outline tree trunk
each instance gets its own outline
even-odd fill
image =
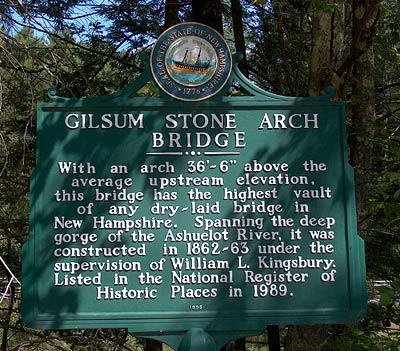
[[[292,83],[292,79],[286,49],[284,32],[283,19],[282,11],[281,7],[281,3],[277,2],[272,4],[276,15],[277,21],[277,31],[278,45],[280,49],[284,75],[286,84],[289,90],[291,95],[295,94],[294,88]]]
[[[336,2],[337,7],[335,12],[331,11],[326,7],[316,4],[312,7],[312,43],[310,63],[309,82],[308,92],[309,96],[317,96],[324,95],[326,87],[330,85],[334,87],[338,93],[340,87],[343,82],[336,78],[335,74],[337,66],[343,58],[341,57],[345,43],[344,39],[345,35],[345,1],[341,0]],[[319,325],[300,325],[298,326],[290,326],[288,330],[288,334],[285,351],[317,351],[321,350],[322,336],[327,326]],[[333,2],[329,0],[326,5]]]
[[[366,28],[359,28],[359,26],[368,12],[373,12],[373,9],[364,6],[363,2],[356,1],[353,9],[354,19],[354,36],[360,37],[359,46],[364,52],[357,60],[353,66],[352,105],[351,125],[349,141],[350,147],[350,162],[354,169],[355,176],[356,198],[358,226],[359,233],[365,232],[368,225],[368,202],[370,178],[371,161],[372,147],[370,134],[372,129],[369,126],[375,118],[375,89],[373,75],[374,59],[374,55],[371,44],[368,37],[363,35],[357,34],[361,31],[368,32],[374,32],[368,27],[374,25],[374,19],[370,18],[366,24]]]
[[[234,36],[235,42],[235,48],[236,52],[239,52],[243,54],[243,59],[239,63],[239,67],[244,75],[248,77],[248,68],[246,52],[246,48],[244,36],[243,22],[242,20],[243,16],[242,11],[240,0],[231,0],[232,23],[233,27]]]
[[[289,332],[287,338],[287,343],[284,351],[321,351],[321,336],[324,326],[320,325],[303,325],[301,326],[289,326]]]
[[[319,96],[324,93],[330,77],[330,56],[331,30],[332,22],[331,18],[332,14],[321,9],[313,8],[312,25],[312,45],[310,62],[309,85],[309,96]],[[321,332],[321,326],[317,325],[300,325],[296,326],[289,326],[286,344],[285,351],[320,351],[321,340],[320,336]]]
[[[166,0],[165,7],[165,21],[164,28],[165,30],[174,25],[178,24],[179,22],[179,17],[178,15],[180,6],[178,0]]]
[[[193,21],[201,23],[207,25],[211,27],[217,31],[223,36],[222,8],[222,4],[220,0],[192,0],[192,17]]]
[[[335,3],[335,11],[331,11],[326,8],[321,8],[315,5],[312,12],[312,39],[309,80],[309,86],[308,90],[310,96],[319,96],[324,94],[327,86],[334,86],[337,98],[345,99],[347,91],[347,87],[351,78],[351,70],[341,70],[340,68],[351,56],[344,57],[344,53],[346,48],[346,43],[349,39],[346,35],[346,26],[348,15],[349,6],[346,0],[337,0]]]
[[[314,9],[312,19],[312,38],[309,80],[309,96],[319,96],[322,94],[330,79],[330,58],[331,28],[332,24],[331,15],[329,12],[318,9]]]

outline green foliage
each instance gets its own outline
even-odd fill
[[[47,89],[56,87],[59,95],[70,97],[97,96],[115,92],[132,82],[142,69],[144,63],[138,59],[140,52],[148,51],[153,41],[163,31],[164,1],[132,0],[93,1],[89,2],[74,0],[25,0],[21,2],[8,1],[0,4],[0,254],[19,278],[20,272],[21,247],[28,237],[29,207],[29,175],[35,164],[35,110],[37,102],[48,100]],[[359,136],[372,145],[370,180],[368,187],[368,228],[365,234],[368,274],[371,280],[382,279],[391,281],[391,286],[371,287],[371,294],[379,296],[379,304],[370,304],[367,317],[357,326],[332,328],[330,340],[324,346],[324,351],[379,350],[400,350],[399,278],[400,274],[400,28],[400,4],[398,0],[384,0],[380,6],[381,13],[374,42],[375,63],[371,74],[375,78],[376,117],[365,126]],[[242,0],[250,78],[264,88],[280,94],[307,95],[312,39],[311,25],[312,7],[332,13],[338,8],[336,2],[323,0],[288,1]],[[6,313],[11,301],[4,301],[0,311],[1,328],[10,327],[9,348],[25,343],[39,350],[85,350],[89,349],[104,350],[117,349],[125,339],[125,349],[138,350],[143,346],[122,330],[43,332],[25,329],[15,306],[11,317]],[[180,1],[179,19],[190,20],[190,0]],[[230,30],[229,2],[225,1],[226,32]],[[153,86],[146,85],[138,94],[156,95]],[[350,88],[347,92],[353,104],[362,99],[352,95]],[[347,49],[351,47],[351,41],[342,44]]]
[[[347,335],[337,339],[338,340],[327,343],[324,347],[324,351],[399,351],[399,344],[400,340],[398,332],[394,333],[371,333],[367,335],[358,329],[354,329],[347,334]]]
[[[259,5],[265,7],[266,5],[266,0],[253,0],[253,4],[255,5]]]
[[[332,1],[322,0],[310,0],[310,2],[313,6],[315,8],[324,11],[332,13],[337,9],[338,9],[338,4]]]
[[[256,83],[263,88],[279,94],[303,96],[307,95],[307,88],[309,68],[308,63],[310,55],[311,40],[310,31],[310,24],[307,18],[308,7],[303,8],[301,3],[285,1],[278,2],[272,1],[266,6],[257,5],[247,11],[248,20],[245,21],[249,31],[248,39],[251,43],[249,47],[248,57],[250,72]],[[289,76],[285,73],[289,72]]]
[[[379,283],[381,284],[370,283],[369,290],[371,298],[369,303],[367,316],[357,325],[336,327],[332,327],[330,337],[324,346],[323,351],[356,351],[360,350],[375,351],[400,351],[400,345],[400,281],[393,281],[390,285]]]

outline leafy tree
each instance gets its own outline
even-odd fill
[[[0,5],[0,255],[5,258],[15,274],[19,276],[21,247],[28,237],[29,195],[29,174],[35,163],[35,108],[37,101],[45,101],[48,87],[57,87],[60,95],[81,97],[107,94],[118,90],[130,83],[143,68],[138,56],[141,51],[149,51],[153,42],[165,28],[181,21],[194,20],[209,24],[223,33],[236,49],[246,54],[248,64],[242,68],[255,83],[276,93],[290,95],[323,95],[327,85],[335,86],[337,98],[348,101],[349,153],[356,177],[359,230],[366,242],[368,275],[372,279],[390,280],[393,284],[384,288],[373,287],[383,300],[380,305],[372,305],[368,317],[356,328],[330,327],[335,339],[326,348],[346,350],[371,347],[371,338],[378,338],[378,331],[391,336],[381,344],[388,348],[399,335],[388,331],[388,322],[399,323],[398,308],[394,302],[399,291],[400,191],[400,144],[399,127],[400,115],[399,92],[400,81],[399,46],[400,30],[399,25],[400,5],[398,0],[367,1],[323,0],[271,1],[252,0],[212,1],[111,0],[107,2],[72,0],[8,0]],[[98,349],[121,348],[133,342],[124,331],[79,331],[49,334],[26,330],[15,319],[16,306],[12,301],[1,310],[3,328],[13,332],[15,346],[23,339],[31,346],[46,342],[54,349],[83,349],[89,341]],[[320,327],[303,328],[290,327],[286,350],[306,349],[321,350]],[[6,348],[10,333],[3,333],[2,349]],[[160,348],[160,344],[148,346],[148,350]],[[346,338],[337,337],[339,330]]]
[[[223,34],[222,9],[222,4],[221,0],[192,0],[192,17],[193,21],[197,22],[202,23],[211,27],[218,31],[219,33]]]

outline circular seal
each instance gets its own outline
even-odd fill
[[[196,23],[190,22],[176,25],[168,29],[160,36],[155,45],[152,52],[150,61],[152,74],[157,85],[167,94],[177,99],[187,101],[199,101],[204,100],[216,94],[224,87],[230,76],[232,68],[232,57],[228,46],[222,36],[217,32],[208,26]]]

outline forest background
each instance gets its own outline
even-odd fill
[[[166,27],[185,21],[196,21],[207,24],[220,31],[231,46],[232,52],[241,52],[245,55],[240,67],[247,77],[262,88],[277,94],[296,96],[315,96],[324,94],[327,85],[336,88],[335,98],[346,101],[349,150],[349,160],[355,171],[358,230],[366,245],[367,270],[370,299],[367,316],[355,326],[281,326],[280,347],[286,351],[399,350],[400,338],[400,86],[400,0],[297,0],[293,1],[231,0],[153,0],[0,0],[0,255],[2,262],[0,266],[0,350],[158,350],[166,345],[134,338],[124,330],[41,331],[29,329],[23,325],[19,312],[21,265],[21,249],[29,234],[29,176],[35,164],[36,103],[48,100],[47,89],[57,87],[59,96],[74,97],[98,96],[118,91],[136,79],[144,67],[138,54],[150,51],[154,42]],[[260,336],[241,340],[226,347],[232,350],[268,350],[268,337]],[[156,94],[150,86],[143,94]]]

